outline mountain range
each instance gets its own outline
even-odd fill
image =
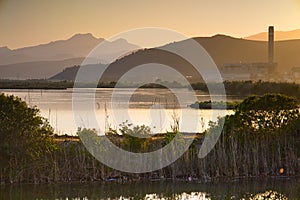
[[[90,57],[88,59],[88,64],[105,63],[113,56],[120,53],[120,46],[122,51],[128,51],[139,48],[138,46],[128,43],[126,40],[120,39],[113,41],[108,41],[102,38],[97,38],[89,33],[87,34],[77,34],[66,40],[61,40],[35,46],[16,49],[12,50],[6,47],[0,47],[0,78],[21,79],[35,79],[48,78],[58,73],[66,67],[76,65],[80,65],[82,62],[97,45],[101,43],[105,50],[102,51],[100,56],[96,58]]]
[[[36,46],[12,50],[5,47],[0,48],[0,78],[23,79],[36,78],[68,79],[72,80],[78,69],[77,65],[80,65],[91,50],[101,42],[105,43],[105,49],[99,57],[89,57],[87,64],[93,64],[103,63],[99,66],[106,66],[102,64],[108,63],[111,57],[120,53],[120,46],[122,51],[132,51],[139,48],[137,45],[131,44],[125,40],[121,39],[114,41],[107,41],[102,38],[96,38],[90,34],[77,34],[66,40],[56,41]],[[235,38],[224,35],[217,35],[210,37],[197,37],[193,39],[203,46],[213,59],[218,67],[222,67],[226,63],[236,63],[267,62],[268,51],[267,51],[268,45],[266,41],[255,41],[250,38],[262,38],[264,33],[253,35],[246,38],[248,39]],[[113,62],[105,73],[108,80],[114,80],[120,77],[121,74],[138,65],[153,62],[161,63],[173,67],[184,75],[189,76],[197,73],[186,61],[166,52],[162,52],[154,48],[152,49],[144,49],[125,56]],[[280,73],[287,72],[291,67],[300,66],[300,39],[275,41],[275,60],[278,64],[278,70]],[[179,48],[187,41],[181,41],[168,44],[175,48]],[[151,68],[146,74],[151,72]],[[197,79],[202,77],[193,77]]]
[[[204,37],[192,38],[202,45],[212,58],[219,68],[227,64],[246,63],[266,63],[268,60],[268,42],[247,40],[223,35],[218,35],[211,37]],[[110,64],[108,69],[104,73],[102,81],[113,81],[117,80],[126,72],[137,66],[139,66],[147,63],[158,63],[171,66],[182,74],[187,77],[192,77],[191,81],[196,82],[202,79],[191,65],[185,60],[171,53],[165,52],[158,49],[154,48],[150,49],[141,50],[130,55],[128,55]],[[293,67],[300,66],[300,56],[298,56],[300,51],[300,39],[296,40],[279,41],[275,42],[275,62],[279,63],[276,70],[280,73],[288,72]],[[71,67],[51,78],[62,80],[60,79],[74,80],[78,67]],[[182,41],[168,44],[173,49],[177,49],[186,44],[188,40]],[[133,78],[142,80],[151,75],[151,66],[149,66],[149,70],[147,69],[144,74]],[[164,74],[166,78],[169,72],[163,71],[158,74]],[[104,67],[102,64],[97,67]],[[152,64],[153,69],[156,65]]]
[[[295,29],[297,30],[285,31],[275,31],[275,41],[290,40],[300,39],[300,29]],[[268,39],[268,32],[261,32],[263,33],[259,33],[243,38],[249,40],[263,41],[267,41]]]

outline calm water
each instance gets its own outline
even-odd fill
[[[181,103],[179,109],[177,100],[173,93],[167,89],[139,89],[134,92],[130,99],[129,104],[127,104],[126,98],[130,93],[130,89],[117,89],[117,91],[112,89],[97,89],[95,96],[95,112],[99,127],[94,127],[101,132],[109,127],[118,128],[119,124],[127,120],[134,125],[140,125],[144,124],[150,126],[153,132],[163,132],[169,129],[175,115],[181,120],[183,119],[189,122],[185,125],[180,126],[180,130],[184,132],[201,132],[208,128],[208,121],[216,121],[217,117],[232,113],[232,111],[213,110],[200,110],[188,108],[188,104],[195,103],[189,98],[185,98]],[[23,99],[31,106],[36,105],[41,111],[41,115],[47,118],[57,134],[75,134],[79,125],[75,125],[72,108],[72,89],[62,90],[36,90],[18,89],[16,90],[0,90],[2,92],[15,95]],[[200,92],[196,92],[197,99],[201,101],[210,100],[210,96],[206,93]],[[90,98],[93,93],[92,89],[83,89],[83,98]],[[184,97],[188,97],[192,92],[186,89],[177,89],[178,93],[182,94]],[[113,92],[115,96],[114,106],[113,110],[110,103]],[[87,121],[79,126],[85,127],[89,127],[89,122]],[[236,100],[239,98],[231,97],[227,97],[228,100]],[[183,118],[180,114],[186,113]],[[197,124],[197,127],[190,125],[191,124]],[[218,100],[219,96],[213,96]],[[197,120],[194,116],[198,116]]]
[[[234,181],[218,183],[205,183],[177,182],[156,182],[142,183],[120,184],[109,183],[105,184],[77,184],[43,185],[1,186],[0,199],[11,200],[55,199],[66,200],[78,200],[121,199],[180,199],[184,200],[191,199],[263,199],[261,197],[271,192],[278,196],[275,198],[267,198],[270,199],[278,199],[279,194],[282,199],[300,199],[300,184],[299,180],[287,179],[278,180],[270,179],[263,181]]]

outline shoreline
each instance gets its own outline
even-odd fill
[[[239,182],[253,182],[276,181],[300,181],[300,175],[282,175],[276,176],[272,175],[260,176],[253,176],[245,177],[247,176],[224,177],[217,177],[204,180],[200,178],[193,178],[191,181],[187,178],[171,178],[149,179],[127,179],[126,181],[122,180],[123,181],[117,180],[107,180],[85,181],[65,181],[51,182],[31,183],[31,182],[3,184],[2,182],[0,185],[0,187],[22,186],[29,185],[35,185],[33,186],[42,185],[67,185],[90,184],[96,184],[103,185],[107,184],[118,185],[128,184],[151,183],[181,183],[204,184],[219,184]]]

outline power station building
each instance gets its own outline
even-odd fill
[[[274,27],[270,25],[268,33],[268,62],[250,63],[237,63],[225,64],[220,69],[222,76],[225,81],[247,81],[249,80],[256,81],[260,80],[269,81],[274,79],[274,75],[277,65],[278,64],[274,62]]]
[[[291,82],[298,83],[299,85],[300,81],[300,66],[296,67],[291,68],[289,72],[285,72],[285,74],[283,76],[283,80],[287,82]]]

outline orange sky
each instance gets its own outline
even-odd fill
[[[173,29],[189,36],[206,36],[221,33],[238,37],[243,37],[260,32],[266,31],[268,25],[274,25],[277,30],[291,30],[300,28],[300,0],[215,0],[119,0],[53,0],[49,1],[39,0],[0,0],[0,46],[7,46],[10,48],[16,48],[38,44],[60,39],[66,39],[77,33],[85,33],[89,32],[98,37],[102,37],[106,38],[123,31],[134,28],[149,27],[159,27]]]

